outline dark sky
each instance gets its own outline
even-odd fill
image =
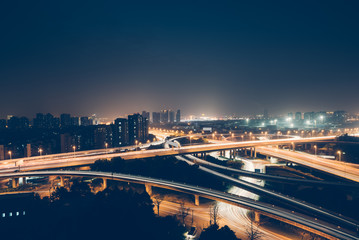
[[[55,1],[25,1],[7,0],[0,3],[0,117],[9,114],[33,116],[37,112],[50,112],[55,114],[67,112],[77,115],[97,114],[110,117],[145,110],[151,111],[163,108],[182,109],[185,114],[196,114],[203,113],[221,115],[262,113],[265,107],[271,113],[283,113],[287,111],[330,110],[342,109],[359,112],[359,1],[353,1],[199,1]]]

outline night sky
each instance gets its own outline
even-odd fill
[[[88,115],[96,113],[100,116],[112,117],[144,110],[152,111],[164,108],[181,109],[185,115],[205,113],[210,115],[243,114],[262,113],[266,107],[271,115],[290,111],[343,110],[359,112],[359,1],[183,1],[23,1],[9,0],[0,2],[0,73],[1,93],[0,118],[8,114],[34,116],[36,112],[50,112],[56,115],[65,111],[77,115]]]

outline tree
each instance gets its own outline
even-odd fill
[[[213,225],[215,224],[211,225],[208,228],[204,229],[199,239],[200,240],[219,240],[217,239],[226,240],[240,240],[235,235],[235,234],[227,225],[221,228],[220,229],[218,225]]]
[[[253,217],[254,213],[252,212],[249,214],[250,224],[247,228],[246,226],[246,232],[248,239],[249,240],[258,240],[262,239],[262,234],[259,230],[259,224],[257,225],[255,225],[253,221],[254,215]]]
[[[212,224],[214,225],[218,225],[218,222],[221,218],[219,214],[219,208],[217,204],[215,202],[215,205],[214,203],[210,209],[210,222],[211,226]]]
[[[155,195],[154,197],[153,195],[153,204],[156,206],[157,210],[157,216],[159,216],[160,204],[161,204],[163,200],[163,196],[159,195]]]
[[[178,212],[178,216],[180,219],[183,225],[185,225],[185,219],[189,214],[190,208],[186,208],[185,204],[182,200],[182,202],[180,202],[180,207]]]

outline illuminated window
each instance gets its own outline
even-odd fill
[[[4,213],[2,213],[2,217],[5,217],[7,215]]]
[[[19,216],[19,212],[16,212],[16,216]]]
[[[25,215],[25,211],[23,211],[23,215]]]
[[[12,212],[10,212],[9,214],[10,218],[12,216]]]

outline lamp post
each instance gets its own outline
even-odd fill
[[[10,161],[12,158],[12,151],[8,151],[9,157],[10,155]]]
[[[339,159],[340,162],[342,157],[341,158],[342,154],[342,153],[339,149],[339,151],[337,151]]]
[[[316,156],[317,154],[317,145],[314,145],[315,153]]]
[[[42,155],[43,149],[39,148],[39,150],[38,150],[41,157]]]
[[[190,146],[191,144],[191,140],[193,136],[190,136]]]
[[[108,143],[107,142],[105,143],[106,155],[108,154],[108,149],[107,151],[108,147]]]
[[[71,147],[73,148],[74,156],[75,157],[76,146]]]

